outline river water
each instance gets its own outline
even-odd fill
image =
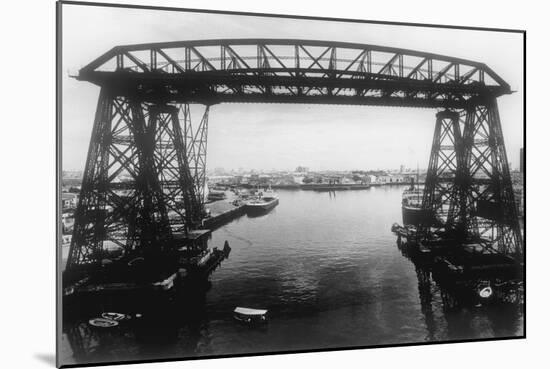
[[[61,352],[63,363],[169,358],[289,351],[517,336],[524,333],[522,306],[498,305],[445,309],[438,286],[434,282],[421,286],[413,263],[402,255],[390,230],[392,223],[401,221],[400,199],[403,188],[386,186],[354,191],[342,191],[334,193],[307,191],[278,191],[280,204],[269,213],[259,217],[244,216],[214,231],[210,243],[221,248],[226,239],[232,247],[231,255],[210,278],[211,285],[208,291],[194,298],[186,297],[167,312],[164,324],[151,324],[166,328],[138,332],[130,326],[101,331],[89,329],[85,320],[65,324]],[[232,318],[232,310],[237,306],[269,309],[270,321],[266,327],[256,328],[241,325]]]

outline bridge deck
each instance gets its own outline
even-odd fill
[[[430,53],[373,45],[313,40],[263,39],[220,39],[116,46],[80,70],[77,79],[108,87],[114,95],[131,96],[145,102],[197,102],[209,105],[224,102],[310,103],[321,104],[385,105],[423,107],[462,107],[475,101],[511,93],[510,86],[485,64],[468,60]]]

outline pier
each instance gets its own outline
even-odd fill
[[[229,255],[231,249],[227,241],[220,250],[217,246],[209,249],[208,242],[212,231],[245,214],[243,202],[235,198],[214,201],[206,204],[205,207],[208,211],[208,216],[203,219],[201,229],[189,230],[186,234],[178,233],[173,235],[174,244],[180,245],[175,252],[170,253],[171,258],[175,258],[177,263],[162,261],[163,265],[157,273],[146,278],[137,278],[121,279],[120,274],[135,275],[137,271],[130,271],[135,263],[142,263],[146,260],[141,257],[129,261],[125,259],[126,265],[119,261],[120,255],[114,251],[111,255],[106,254],[101,271],[97,271],[92,275],[83,275],[65,288],[63,296],[80,295],[78,296],[101,295],[107,296],[118,295],[128,296],[130,294],[160,294],[172,291],[176,285],[189,285],[189,280],[194,281],[198,278],[206,279]],[[203,256],[196,250],[201,250],[207,252]]]
[[[428,242],[418,240],[416,228],[394,225],[391,230],[397,237],[397,245],[405,257],[411,260],[416,267],[422,270],[426,278],[432,278],[447,292],[447,297],[451,294],[457,295],[451,300],[451,306],[495,302],[524,302],[524,263],[512,257],[498,252],[480,243],[468,242],[446,239]]]
[[[179,246],[173,251],[160,256],[145,258],[140,256],[130,259],[122,257],[112,258],[106,258],[102,260],[102,267],[85,274],[71,275],[72,279],[63,290],[63,297],[69,299],[94,297],[105,298],[127,298],[131,296],[154,296],[167,295],[175,292],[177,286],[187,286],[198,279],[204,280],[229,256],[231,248],[226,240],[221,248],[208,246],[208,240],[211,235],[211,230],[207,229],[190,230],[187,234],[174,235],[174,240]],[[229,216],[224,212],[222,215]]]
[[[210,216],[204,219],[203,222],[202,227],[206,229],[214,230],[219,227],[224,225],[237,218],[245,214],[244,204],[241,202],[235,205],[232,201],[228,200],[220,200],[205,205],[206,209],[208,209],[210,213]]]

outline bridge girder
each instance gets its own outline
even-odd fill
[[[145,101],[216,103],[229,102],[311,103],[327,104],[386,105],[421,107],[464,107],[476,101],[511,93],[510,86],[485,64],[457,58],[411,50],[342,42],[278,39],[221,39],[117,46],[104,54],[80,70],[77,78],[103,86],[108,85],[117,88],[120,94],[136,96]]]

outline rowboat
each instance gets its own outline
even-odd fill
[[[249,324],[260,324],[267,323],[267,316],[268,310],[262,309],[256,309],[241,307],[236,307],[233,312],[233,315],[235,319],[241,322]]]

